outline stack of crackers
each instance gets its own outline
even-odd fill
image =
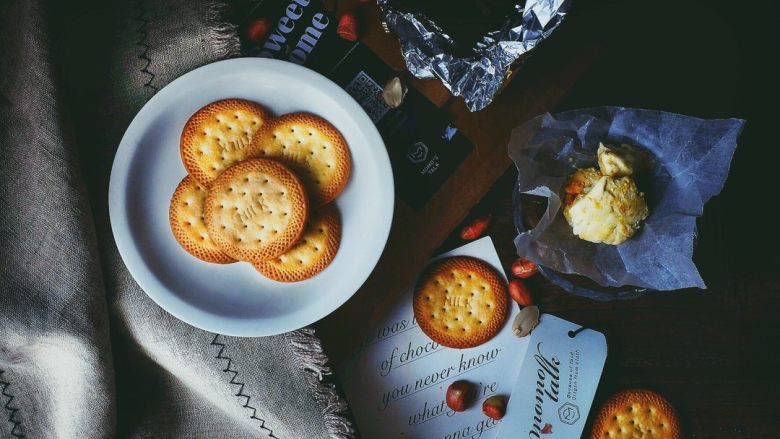
[[[181,157],[188,174],[179,184],[171,199],[169,214],[172,231],[180,245],[190,254],[203,261],[221,264],[243,261],[251,263],[261,274],[278,281],[293,282],[310,278],[325,269],[335,257],[341,237],[340,214],[333,201],[347,185],[351,167],[349,148],[341,133],[326,120],[308,113],[292,113],[273,118],[261,104],[239,99],[227,99],[211,103],[197,111],[185,124],[180,141]]]

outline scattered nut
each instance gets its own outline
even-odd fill
[[[464,380],[459,380],[454,382],[447,388],[446,397],[446,403],[448,407],[457,412],[465,411],[466,407],[471,401],[473,394],[473,389],[471,384]]]
[[[344,13],[339,19],[337,30],[337,34],[343,39],[349,41],[354,42],[358,40],[358,30],[359,24],[356,15],[352,13]]]
[[[473,240],[479,238],[485,231],[490,224],[492,219],[491,215],[487,215],[476,219],[462,229],[460,235],[463,240]]]
[[[552,429],[552,425],[548,423],[545,423],[545,424],[543,427],[540,432],[543,434],[550,434],[553,432]]]
[[[406,86],[401,81],[399,77],[394,77],[388,81],[384,87],[382,97],[385,103],[391,108],[396,108],[401,105],[408,90]]]
[[[522,258],[518,258],[513,262],[511,269],[513,276],[520,278],[526,278],[530,277],[534,275],[538,272],[538,268],[536,264],[532,261],[528,259]]]
[[[258,43],[263,40],[268,36],[270,28],[269,21],[265,18],[258,18],[250,23],[247,27],[245,31],[245,36],[247,40],[251,43]]]
[[[519,337],[524,337],[531,333],[531,332],[539,323],[540,312],[538,306],[525,306],[515,318],[512,325],[513,332]]]
[[[533,300],[530,291],[526,285],[519,279],[514,279],[509,282],[508,289],[510,297],[518,304],[525,307],[533,305]]]
[[[499,420],[503,418],[505,414],[506,410],[506,402],[504,397],[495,395],[485,400],[482,406],[482,410],[485,415],[495,420]]]

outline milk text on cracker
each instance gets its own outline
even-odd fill
[[[541,438],[541,431],[544,425],[542,420],[544,400],[545,396],[551,401],[558,402],[559,388],[559,373],[560,360],[555,356],[548,358],[542,353],[541,348],[542,342],[537,343],[537,353],[533,355],[538,366],[537,371],[537,376],[534,411],[532,428],[528,433],[528,437]],[[544,385],[549,378],[549,389]]]
[[[456,296],[451,296],[446,299],[446,305],[459,308],[465,308],[469,306],[469,299],[464,297]]]
[[[250,138],[247,136],[242,136],[232,140],[227,140],[220,138],[217,142],[222,150],[229,152],[235,151],[246,148],[250,143]]]
[[[262,212],[270,209],[260,200],[256,200],[255,199],[256,203],[250,204],[248,206],[238,213],[239,218],[243,223],[247,223],[254,217],[258,214],[258,210]],[[258,206],[257,208],[254,206]]]

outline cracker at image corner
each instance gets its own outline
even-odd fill
[[[278,162],[261,159],[250,159],[234,165],[219,176],[211,186],[205,203],[204,216],[209,234],[214,242],[227,254],[242,261],[257,262],[277,257],[287,251],[301,238],[309,212],[308,200],[303,185],[294,173]]]
[[[492,338],[500,331],[507,319],[508,308],[507,289],[504,281],[494,268],[480,259],[460,256],[442,259],[433,263],[421,277],[416,286],[413,301],[414,315],[422,331],[434,341],[444,346],[461,349],[479,346]]]
[[[644,389],[630,389],[618,392],[609,398],[600,409],[595,419],[591,433],[591,439],[601,439],[605,437],[622,437],[626,433],[631,437],[639,437],[673,439],[682,439],[682,433],[676,410],[666,398],[652,391]],[[636,434],[640,436],[632,436]]]

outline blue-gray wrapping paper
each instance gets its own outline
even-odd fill
[[[615,107],[600,107],[539,116],[514,129],[508,146],[509,154],[518,168],[518,192],[547,197],[549,206],[537,226],[518,235],[515,241],[518,254],[559,272],[586,276],[601,285],[614,287],[628,285],[658,290],[672,290],[691,287],[707,288],[692,260],[696,230],[696,218],[702,215],[705,202],[722,190],[744,121],[739,119],[706,120],[667,112]],[[645,192],[650,214],[637,234],[618,246],[586,242],[575,236],[562,214],[560,193],[569,176],[578,168],[597,166],[596,152],[600,141],[609,144],[625,143],[648,150],[654,158],[654,168]]]

